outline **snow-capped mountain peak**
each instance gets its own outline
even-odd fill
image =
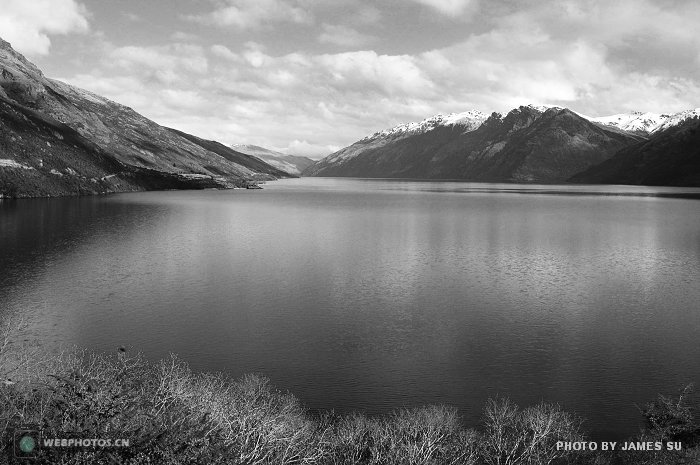
[[[476,129],[489,117],[478,110],[471,110],[466,112],[445,114],[438,114],[418,122],[412,122],[400,124],[389,129],[377,132],[365,138],[368,139],[403,134],[410,134],[428,131],[440,126],[453,126],[458,125],[464,127],[465,132]]]
[[[634,111],[602,117],[588,118],[590,121],[605,125],[619,128],[628,131],[635,131],[648,133],[650,134],[677,125],[690,118],[696,117],[700,117],[700,108],[697,108],[672,114],[666,113],[662,114],[658,113]]]
[[[700,108],[696,108],[669,115],[662,115],[667,117],[664,122],[654,129],[654,131],[658,131],[663,130],[676,125],[680,124],[688,119],[700,117]]]
[[[632,112],[600,117],[590,118],[590,121],[628,131],[641,131],[651,133],[666,121],[670,115],[647,112],[632,111]]]
[[[558,106],[552,105],[540,105],[528,104],[527,107],[538,111],[543,113],[547,110],[552,109],[560,110],[564,108]]]

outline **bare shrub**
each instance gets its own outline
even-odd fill
[[[646,465],[689,464],[700,463],[700,429],[694,417],[695,407],[690,403],[693,393],[693,384],[688,384],[680,389],[676,396],[671,397],[660,394],[654,401],[649,402],[641,412],[646,421],[647,427],[634,441],[639,442],[661,443],[661,450],[652,450],[641,453],[637,451],[628,451],[620,454],[620,458],[623,463]],[[668,441],[681,443],[681,450],[666,450],[666,445]]]
[[[443,406],[429,406],[408,410],[402,410],[393,414],[380,423],[379,441],[376,448],[378,456],[385,464],[395,459],[394,463],[415,465],[422,464],[464,464],[473,463],[476,457],[476,442],[474,437],[463,430],[456,409]]]
[[[482,445],[482,458],[486,463],[496,465],[545,464],[552,463],[559,459],[565,459],[571,452],[556,449],[557,441],[579,441],[583,439],[580,429],[580,420],[563,410],[557,405],[543,403],[522,411],[508,399],[489,399],[484,412],[484,431]]]
[[[647,424],[650,429],[660,433],[664,439],[670,439],[691,434],[699,428],[695,423],[692,406],[688,402],[693,392],[694,388],[693,384],[688,384],[681,389],[675,398],[668,397],[660,393],[655,401],[648,402],[642,412]]]
[[[295,397],[272,389],[267,378],[250,375],[237,382],[232,381],[220,375],[195,375],[182,363],[173,358],[159,366],[160,377],[155,399],[156,415],[170,417],[167,422],[168,434],[172,435],[173,428],[182,435],[191,430],[193,423],[201,426],[195,430],[197,439],[209,438],[208,443],[216,442],[216,455],[237,463],[256,464],[277,463],[281,464],[304,463],[316,463],[323,454],[323,433],[318,431],[318,425],[309,418]]]
[[[463,430],[455,409],[442,406],[428,406],[418,408],[398,411],[388,416],[374,419],[355,413],[347,416],[332,420],[331,450],[328,455],[328,463],[335,465],[366,464],[370,465],[389,464],[414,465],[443,464],[469,464],[476,463],[477,451],[477,436],[474,431]]]
[[[329,425],[329,435],[327,460],[330,465],[348,465],[377,463],[376,458],[375,445],[379,431],[377,423],[364,415],[354,413],[343,417],[331,417],[324,419],[323,423]]]

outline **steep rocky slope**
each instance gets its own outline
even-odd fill
[[[567,109],[557,108],[542,109],[523,105],[504,116],[496,113],[487,118],[474,118],[460,124],[434,124],[415,131],[384,131],[364,139],[327,157],[306,170],[303,175],[435,179],[458,179],[474,181],[509,182],[561,182],[578,173],[611,157],[618,150],[644,138],[638,135],[593,123]]]
[[[680,124],[666,128],[654,134],[649,140],[635,144],[620,151],[608,160],[572,177],[571,182],[588,183],[683,186],[691,186],[700,187],[700,118],[689,118]]]
[[[140,190],[220,187],[220,183],[208,176],[177,175],[172,173],[146,168],[126,165],[118,160],[113,155],[67,125],[51,118],[0,97],[0,197],[16,197],[78,195]]]
[[[243,185],[249,179],[273,179],[286,174],[253,157],[223,155],[195,138],[163,127],[127,107],[84,90],[45,77],[40,70],[0,38],[0,161],[0,196],[34,196],[88,194],[137,190],[175,188],[230,187]]]

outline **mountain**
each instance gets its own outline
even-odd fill
[[[668,127],[654,133],[650,139],[630,146],[620,151],[608,160],[572,177],[571,182],[586,183],[683,186],[700,187],[700,117],[689,118],[677,125]]]
[[[253,157],[234,151],[224,146],[160,126],[129,108],[95,94],[46,77],[38,68],[0,38],[0,196],[42,196],[90,194],[141,190],[243,186],[248,180],[266,180],[289,175]]]
[[[644,134],[648,134],[652,132],[669,118],[669,114],[646,113],[636,112],[625,113],[602,117],[588,118],[590,121],[632,132],[636,132]]]
[[[696,108],[669,115],[667,119],[663,123],[656,127],[654,131],[661,131],[679,125],[689,119],[700,118],[700,108]]]
[[[389,129],[378,132],[364,139],[374,139],[391,137],[395,139],[425,132],[444,126],[455,127],[466,132],[477,128],[487,119],[487,115],[475,110],[465,112],[459,113],[451,113],[447,115],[440,114],[430,117],[419,122],[413,122],[401,124]]]
[[[189,141],[234,163],[245,166],[259,173],[267,174],[279,177],[289,177],[289,173],[279,169],[265,162],[258,157],[235,150],[234,149],[216,141],[205,140],[172,128],[167,129]]]
[[[591,118],[585,117],[591,121],[602,125],[615,127],[623,130],[647,135],[677,125],[690,118],[700,116],[700,108],[672,114],[645,113],[636,111],[608,116]]]
[[[231,146],[233,149],[239,152],[254,156],[262,160],[280,170],[292,175],[298,176],[308,167],[316,162],[309,158],[303,156],[289,155],[254,145],[244,144]]]
[[[618,150],[643,139],[638,135],[593,123],[569,110],[557,107],[545,108],[522,106],[503,116],[495,112],[487,118],[478,112],[470,112],[458,118],[437,116],[418,123],[404,125],[376,133],[332,154],[308,168],[303,174],[312,176],[386,177],[391,178],[446,179],[498,182],[563,182],[571,176],[607,159]]]
[[[389,129],[377,132],[324,158],[305,170],[302,174],[306,176],[363,176],[362,172],[366,171],[362,162],[352,161],[359,156],[362,160],[369,154],[381,152],[385,146],[390,150],[403,140],[435,131],[451,139],[462,133],[472,131],[480,126],[488,117],[477,110],[463,113],[454,113],[447,115],[439,114],[419,122],[401,124]],[[395,167],[400,170],[399,166]]]

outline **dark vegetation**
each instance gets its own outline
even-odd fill
[[[371,464],[614,464],[644,464],[700,463],[699,428],[689,401],[690,387],[683,390],[678,397],[659,396],[642,410],[648,425],[637,440],[652,441],[683,441],[684,449],[679,452],[632,452],[628,453],[578,452],[557,450],[557,442],[586,440],[580,419],[555,405],[545,403],[522,409],[506,399],[488,400],[478,429],[465,428],[453,407],[427,406],[376,418],[362,415],[310,414],[293,395],[275,390],[264,377],[251,375],[235,381],[221,374],[194,373],[175,357],[154,364],[120,350],[114,355],[74,352],[42,356],[38,350],[14,350],[6,337],[0,349],[0,433],[5,436],[3,456],[12,461],[11,437],[15,427],[37,424],[46,437],[65,437],[68,431],[86,438],[127,438],[131,447],[120,449],[42,449],[36,463],[85,464],[108,463],[150,464],[327,464],[332,465]]]

